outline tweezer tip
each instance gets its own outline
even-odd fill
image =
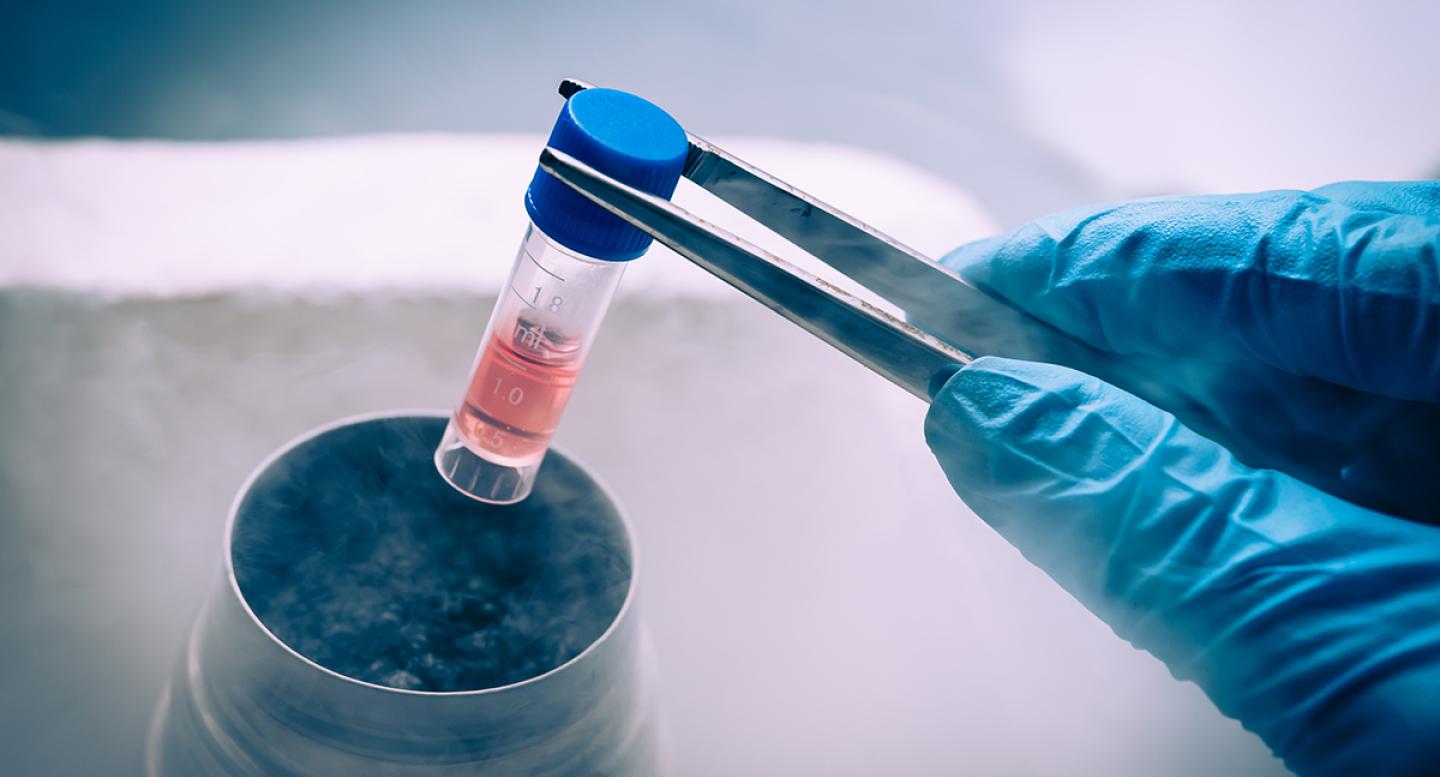
[[[559,94],[566,99],[581,91],[588,89],[593,88],[593,84],[577,79],[569,78],[565,78],[560,82],[558,90]]]

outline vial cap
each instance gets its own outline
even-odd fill
[[[549,137],[549,146],[566,153],[613,178],[648,193],[668,199],[673,193],[683,169],[689,145],[683,128],[663,110],[640,97],[614,89],[592,88],[574,94],[564,105]],[[551,239],[574,251],[595,258],[616,261],[632,260],[645,252],[652,238],[584,197],[539,168],[525,193],[525,206],[534,224]]]

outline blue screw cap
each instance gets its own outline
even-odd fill
[[[548,145],[622,182],[658,197],[671,198],[682,172],[688,149],[687,135],[678,123],[663,110],[640,97],[614,89],[589,88],[568,98],[553,128]],[[652,238],[584,197],[539,168],[525,193],[525,206],[534,224],[551,239],[574,251],[600,260],[625,261],[639,257],[649,247]]]

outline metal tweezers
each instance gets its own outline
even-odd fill
[[[678,206],[620,183],[551,148],[541,153],[541,168],[696,264],[927,402],[940,377],[984,354],[1062,365],[1092,375],[1174,414],[1183,425],[1223,445],[1252,467],[1281,469],[1343,497],[1373,505],[1395,505],[1392,494],[1366,477],[1355,478],[1357,438],[1327,436],[1323,428],[1296,435],[1314,409],[1291,408],[1284,399],[1311,396],[1339,403],[1348,389],[1257,363],[1204,363],[1198,371],[1182,359],[1102,350],[1033,317],[906,246],[691,134],[683,176],[899,309],[904,320],[694,216]],[[1433,406],[1398,401],[1367,415],[1364,449],[1393,447],[1409,430],[1433,417]],[[1259,402],[1282,421],[1271,424],[1247,423],[1253,414],[1227,412],[1226,407],[1253,406]],[[1397,446],[1393,462],[1358,465],[1413,470],[1413,446]],[[589,86],[580,81],[564,81],[559,90],[565,98]]]
[[[540,155],[540,167],[587,198],[645,232],[672,250],[923,400],[929,401],[936,375],[946,374],[983,353],[1009,352],[1042,357],[1058,349],[1070,350],[1076,342],[963,280],[958,274],[895,240],[687,132],[689,148],[683,176],[903,311],[904,320],[785,260],[699,218],[671,202],[626,185],[549,146]],[[592,85],[569,78],[561,83],[559,92],[566,99]]]

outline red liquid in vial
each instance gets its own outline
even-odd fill
[[[507,331],[499,327],[481,355],[463,403],[455,418],[460,432],[476,451],[499,463],[522,464],[531,462],[545,453],[581,367],[575,345],[521,319]]]

